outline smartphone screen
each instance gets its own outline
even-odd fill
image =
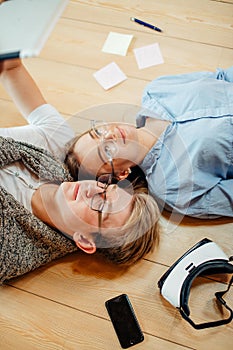
[[[107,310],[122,348],[127,348],[143,341],[144,337],[134,312],[133,308],[129,299],[126,294],[122,294],[109,300],[105,303]]]

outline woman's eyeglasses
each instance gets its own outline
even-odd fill
[[[98,151],[99,155],[103,162],[109,162],[111,166],[111,173],[105,174],[104,173],[105,178],[105,180],[103,176],[102,179],[105,183],[110,181],[108,179],[110,176],[112,182],[115,178],[116,180],[115,173],[113,163],[113,159],[117,152],[117,146],[116,142],[112,139],[108,139],[106,138],[109,132],[107,125],[102,122],[101,123],[93,120],[91,122],[91,128],[92,132],[96,138],[98,138],[99,142],[98,147]]]
[[[107,161],[112,160],[116,155],[118,150],[117,143],[112,139],[107,138],[107,135],[109,135],[109,129],[107,125],[102,122],[98,122],[93,120],[91,122],[91,129],[94,136],[99,139],[100,143],[99,144],[99,149],[102,160]]]

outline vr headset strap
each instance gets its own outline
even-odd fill
[[[230,313],[229,317],[226,319],[198,324],[195,324],[191,319],[184,311],[181,307],[180,310],[179,308],[181,316],[187,321],[196,329],[201,329],[219,326],[222,325],[227,324],[232,321],[233,317],[233,310],[227,305],[225,300],[223,299],[223,295],[228,292],[233,282],[233,274],[232,276],[228,285],[228,286],[227,290],[219,292],[216,292],[215,295],[217,299]]]

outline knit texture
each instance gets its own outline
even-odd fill
[[[12,278],[20,276],[43,265],[77,250],[75,243],[64,236],[44,223],[32,214],[10,194],[4,188],[0,186],[0,210],[1,214],[0,221],[0,285]],[[0,137],[0,169],[16,161],[21,161],[29,169],[41,179],[53,182],[58,184],[64,181],[73,181],[66,167],[57,159],[45,150],[26,143],[15,141],[13,139]]]

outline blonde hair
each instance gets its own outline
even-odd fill
[[[104,236],[97,233],[95,242],[97,247],[97,252],[103,255],[113,263],[127,265],[131,265],[142,259],[145,255],[154,250],[159,241],[160,230],[159,219],[161,215],[157,204],[153,197],[147,193],[147,189],[137,188],[133,196],[132,212],[129,218],[123,227],[120,228],[118,232],[109,236]]]

